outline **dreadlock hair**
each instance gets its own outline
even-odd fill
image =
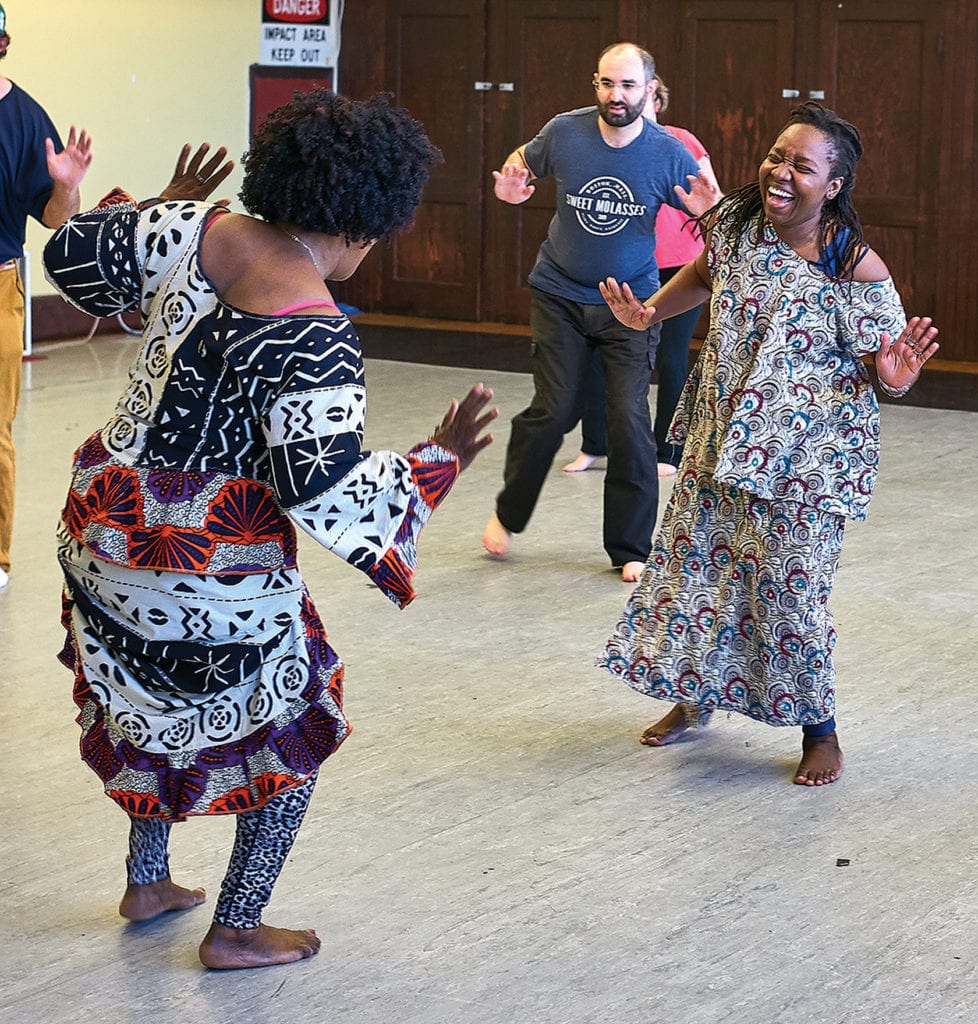
[[[792,125],[801,124],[813,126],[827,139],[830,147],[830,176],[843,178],[839,192],[823,204],[820,217],[819,240],[820,258],[824,256],[832,240],[841,229],[849,229],[839,253],[837,265],[843,269],[840,277],[850,280],[855,266],[866,247],[861,222],[851,200],[856,165],[863,152],[860,134],[857,128],[817,102],[808,101],[792,109],[782,132]],[[755,242],[762,239],[765,220],[759,183],[755,180],[732,191],[697,220],[702,230],[722,225],[732,229],[735,250],[746,227],[753,224]]]
[[[244,177],[239,196],[246,210],[270,222],[288,221],[304,229],[344,238],[347,242],[387,240],[411,222],[428,178],[428,168],[443,161],[441,152],[430,142],[422,125],[405,110],[389,106],[389,96],[380,93],[365,101],[354,101],[322,88],[308,93],[296,92],[292,101],[272,111],[257,130],[250,149],[243,157]]]

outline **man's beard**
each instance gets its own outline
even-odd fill
[[[611,127],[625,127],[635,122],[642,114],[645,105],[644,101],[631,107],[625,100],[621,102],[622,109],[611,111],[612,101],[603,103],[599,101],[598,106],[599,116]]]

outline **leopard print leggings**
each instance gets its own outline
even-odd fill
[[[305,783],[279,794],[259,809],[237,815],[235,841],[214,914],[215,922],[233,928],[257,928],[261,921],[261,916],[271,897],[272,890],[293,844],[307,809],[318,776],[315,772]],[[171,824],[158,818],[131,818],[127,864],[127,879],[132,884],[149,884],[169,878],[168,842]]]

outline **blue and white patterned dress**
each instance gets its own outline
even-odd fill
[[[65,661],[75,672],[83,757],[103,781],[107,793],[132,815],[169,818],[250,810],[308,778],[350,732],[342,710],[342,670],[297,567],[295,524],[361,571],[400,607],[412,600],[417,534],[459,474],[457,456],[429,442],[404,455],[361,449],[366,405],[363,363],[357,335],[345,315],[253,315],[224,304],[200,268],[199,247],[212,207],[188,202],[158,202],[140,211],[124,193],[114,193],[95,211],[70,219],[44,250],[48,278],[74,305],[98,317],[138,307],[143,319],[142,345],[112,419],[78,449],[59,534],[59,555],[65,575]]]
[[[735,711],[774,725],[816,724],[832,717],[835,709],[834,626],[827,602],[835,577],[846,518],[865,519],[876,476],[879,451],[879,411],[871,380],[861,357],[876,350],[883,331],[896,338],[907,322],[893,283],[842,282],[799,256],[767,224],[759,245],[748,227],[735,247],[731,238],[715,230],[708,253],[712,284],[711,327],[677,410],[671,439],[686,446],[676,482],[648,562],[599,663],[642,694],[698,707],[702,721],[718,708]]]

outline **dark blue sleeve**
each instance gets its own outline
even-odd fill
[[[524,148],[524,159],[528,167],[535,178],[543,178],[549,176],[552,172],[552,141],[555,128],[555,119],[551,119],[529,143]]]
[[[27,173],[26,181],[22,182],[23,194],[26,197],[29,215],[42,224],[43,213],[53,190],[53,182],[48,172],[44,138],[51,138],[54,144],[56,153],[64,149],[63,144],[53,123],[44,111],[38,108],[36,122],[33,127],[34,139],[31,149],[31,157],[25,169]]]
[[[675,164],[674,180],[673,185],[679,184],[688,190],[688,176],[699,174],[699,165],[686,146],[671,136],[672,141],[676,142],[678,149],[674,154]],[[688,214],[686,207],[670,185],[662,201],[668,205]]]

